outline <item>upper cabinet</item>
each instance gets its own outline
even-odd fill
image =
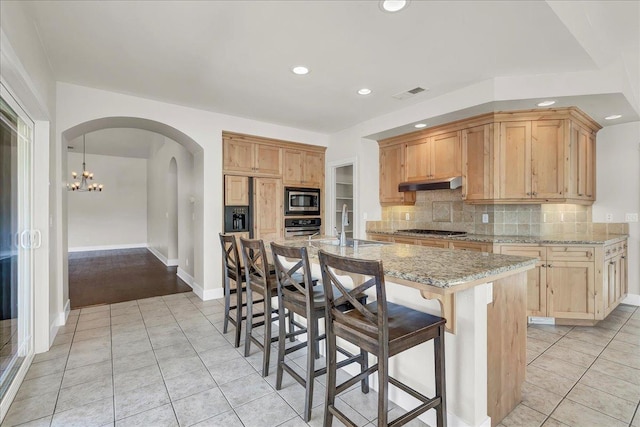
[[[500,122],[499,168],[500,172],[500,200],[516,199],[520,200],[535,199],[551,199],[566,198],[564,191],[564,120],[541,120],[535,121]]]
[[[223,169],[225,174],[261,177],[270,177],[281,178],[284,185],[324,188],[325,154],[326,147],[308,145],[248,135],[227,132],[223,132]]]
[[[282,149],[276,146],[238,139],[231,137],[223,137],[224,142],[223,149],[223,170],[230,172],[242,172],[257,175],[269,175],[280,176],[282,173]]]
[[[404,181],[416,181],[460,176],[461,172],[461,144],[459,132],[449,132],[430,136],[426,136],[416,141],[407,142],[405,145],[405,158],[406,160]]]
[[[469,203],[485,204],[534,203],[568,203],[591,204],[595,199],[595,134],[601,127],[576,107],[554,109],[491,113],[432,128],[379,141],[380,149],[380,204],[412,204],[415,200],[415,192],[405,194],[397,191],[397,182],[414,181],[462,176],[462,199]]]
[[[405,176],[405,146],[402,144],[391,144],[393,145],[380,146],[379,155],[380,168],[379,183],[379,191],[380,203],[383,205],[410,205],[415,204],[415,192],[398,192],[398,184],[403,181]]]
[[[324,180],[324,152],[320,152],[291,149],[284,149],[284,162],[283,181],[285,185],[319,188],[323,186]]]

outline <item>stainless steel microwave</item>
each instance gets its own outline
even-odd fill
[[[284,200],[285,210],[285,215],[293,216],[296,215],[320,215],[320,189],[314,188],[305,188],[285,187],[285,196]]]

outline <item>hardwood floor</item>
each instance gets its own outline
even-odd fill
[[[69,295],[72,309],[105,304],[110,304],[171,294],[191,291],[190,287],[176,275],[177,267],[167,267],[150,252],[146,248],[69,253]]]

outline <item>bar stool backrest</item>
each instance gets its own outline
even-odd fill
[[[225,274],[234,281],[241,281],[242,273],[242,268],[235,237],[234,235],[223,234],[219,233],[223,254],[223,263]]]
[[[349,258],[333,255],[321,250],[318,253],[323,281],[327,315],[327,323],[330,328],[333,323],[341,324],[350,329],[361,330],[377,336],[381,347],[388,346],[388,329],[387,306],[382,260],[366,260]],[[371,277],[361,284],[351,288],[345,287],[335,273],[336,269],[347,273],[351,273]],[[359,302],[355,296],[374,286],[376,287],[377,307],[377,314]],[[337,307],[348,302],[360,313],[359,318],[344,315]],[[339,298],[334,298],[333,285],[342,294]]]
[[[278,287],[278,292],[281,296],[284,302],[290,302],[306,308],[307,314],[307,318],[311,319],[311,312],[315,311],[315,306],[313,288],[313,283],[311,275],[311,269],[308,258],[307,247],[290,247],[277,244],[272,242],[271,248]],[[288,267],[283,264],[284,259],[297,261],[295,265]]]
[[[246,279],[247,284],[267,288],[267,289],[271,287],[269,271],[270,270],[267,256],[263,241],[261,239],[257,240],[240,238],[243,259],[244,263]]]

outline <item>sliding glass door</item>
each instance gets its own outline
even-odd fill
[[[31,232],[32,204],[32,146],[33,124],[4,87],[0,87],[0,289],[0,401],[4,398],[11,384],[27,356],[33,351],[32,314],[33,300],[32,271],[33,267],[32,246],[37,237]]]

